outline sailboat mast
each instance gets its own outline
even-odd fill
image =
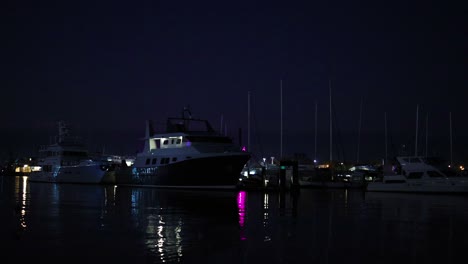
[[[419,105],[417,105],[416,112],[416,128],[415,143],[415,156],[417,156],[417,152],[418,136],[418,111]]]
[[[385,131],[385,157],[384,155],[385,159],[385,164],[387,163],[387,159],[388,159],[387,155],[388,151],[387,146],[387,137],[388,139],[387,132],[387,114],[388,113],[384,112],[384,117],[385,129],[384,127]]]
[[[330,114],[329,118],[330,134],[329,138],[330,158],[330,162],[332,162],[332,99],[331,94],[332,96],[331,85],[331,80],[329,80],[329,114]]]
[[[220,134],[224,133],[223,132],[223,114],[221,114],[220,127]]]
[[[248,91],[248,125],[247,142],[247,151],[251,152],[250,147],[250,91]]]
[[[426,114],[426,138],[425,142],[426,140],[425,145],[426,143],[425,152],[425,157],[429,156],[428,155],[428,114]]]
[[[280,80],[280,160],[283,156],[283,104],[282,99],[283,101],[282,94],[282,80]]]
[[[330,126],[330,160],[331,176],[331,180],[334,181],[334,169],[332,161],[332,124],[332,99],[331,94],[332,96],[331,85],[331,80],[329,80],[329,86],[330,96],[329,100],[330,106],[330,122],[329,120]]]
[[[360,151],[360,140],[361,132],[362,116],[363,100],[361,96],[360,108],[359,121],[358,133],[358,137],[357,154],[357,163],[359,163]]]
[[[449,112],[449,116],[450,128],[450,164],[452,167],[453,163],[453,157],[452,140],[452,121],[451,112]]]
[[[314,163],[318,162],[317,161],[317,101],[315,101],[315,127],[314,125],[315,130],[315,134],[314,137],[315,135],[314,144]]]

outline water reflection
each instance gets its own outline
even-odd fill
[[[26,214],[27,192],[27,176],[22,176],[22,186],[21,205],[21,210],[20,225],[23,230],[24,230],[27,228],[26,219]]]
[[[468,197],[461,195],[445,195],[382,193],[368,193],[365,199],[372,211],[372,216],[380,218],[381,224],[374,231],[382,238],[376,246],[380,252],[386,252],[385,256],[396,259],[407,254],[411,263],[432,262],[454,263],[457,255],[461,256],[468,243],[466,238],[467,234],[466,222],[468,218]]]
[[[142,242],[146,249],[147,254],[157,258],[159,262],[181,262],[186,260],[203,258],[207,250],[206,246],[211,244],[218,247],[218,242],[230,237],[233,234],[225,234],[223,230],[224,226],[235,224],[231,221],[236,219],[236,201],[237,193],[231,192],[196,191],[172,190],[118,187],[116,197],[117,210],[126,210],[129,203],[130,216],[133,227],[141,228]],[[222,245],[229,247],[230,243]],[[239,229],[233,229],[237,233]]]
[[[257,262],[282,263],[301,263],[306,262],[327,263],[355,262],[390,263],[401,261],[415,263],[441,261],[449,263],[460,257],[466,246],[468,211],[467,196],[445,196],[386,194],[367,194],[352,190],[301,190],[297,192],[197,191],[171,190],[114,186],[28,183],[24,177],[16,177],[12,183],[3,182],[0,213],[4,222],[1,226],[2,242],[8,241],[8,255],[17,260],[24,260],[26,256],[41,260],[62,259],[72,257],[77,262],[98,261],[128,263],[249,263]],[[13,224],[19,231],[14,234],[9,233]]]

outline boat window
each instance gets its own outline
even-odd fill
[[[153,158],[152,160],[152,164],[156,164],[157,160],[157,158]]]
[[[163,145],[168,145],[168,140],[167,139],[163,141]]]
[[[146,159],[146,164],[145,162],[146,165],[150,164],[150,159],[148,159],[150,158]]]
[[[174,144],[174,139],[171,139],[171,144]]]
[[[160,139],[156,139],[154,140],[156,148],[157,149],[159,149],[161,144],[161,140]]]
[[[407,177],[409,179],[420,179],[422,177],[423,173],[424,172],[410,172]]]
[[[176,144],[180,144],[181,143],[181,139],[179,139],[181,138],[177,139]]]
[[[436,171],[427,171],[427,174],[431,177],[443,177],[445,176],[440,173]]]

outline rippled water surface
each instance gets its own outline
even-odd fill
[[[34,261],[73,263],[345,263],[464,263],[468,244],[468,195],[440,195],[367,193],[357,190],[328,190],[302,189],[297,192],[272,193],[237,191],[196,191],[90,185],[29,183],[26,176],[0,176],[0,232],[2,263],[24,263]]]

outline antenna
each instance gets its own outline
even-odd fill
[[[190,106],[189,105],[185,107],[184,106],[182,113],[182,118],[185,118],[185,113],[188,113],[188,118],[191,119],[192,119],[192,115],[190,110]]]

